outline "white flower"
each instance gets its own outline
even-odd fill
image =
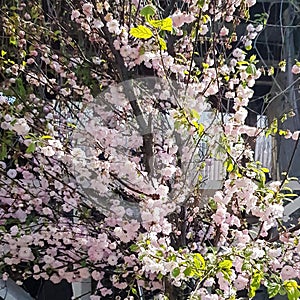
[[[201,36],[202,35],[206,35],[206,34],[208,31],[208,26],[204,24],[202,26],[201,24],[200,31]]]
[[[45,147],[41,147],[41,152],[46,156],[50,157],[54,155],[55,153],[55,152],[51,146],[47,146]]]
[[[175,172],[176,171],[176,167],[172,165],[173,166],[169,166],[161,170],[161,172],[163,176],[171,177]]]
[[[243,59],[244,55],[245,56],[243,51],[239,48],[236,48],[232,53],[234,57],[241,59]]]
[[[104,26],[103,22],[99,19],[95,19],[93,23],[94,27],[98,29],[102,28]]]
[[[244,122],[244,121],[246,118],[248,114],[248,112],[245,108],[241,107],[240,107],[238,111],[235,113],[234,118],[236,121],[241,123]]]
[[[263,29],[263,25],[260,24],[256,27],[256,31],[259,32]]]
[[[14,169],[10,169],[7,171],[7,175],[11,178],[15,178],[17,175],[17,171]]]
[[[255,29],[253,25],[254,24],[248,24],[246,28],[248,32],[253,32]]]
[[[120,26],[119,22],[115,19],[112,20],[108,22],[107,23],[107,27],[109,32],[112,33],[116,34],[117,35],[121,33]]]
[[[30,128],[27,123],[27,121],[23,118],[20,119],[19,118],[13,126],[12,129],[19,135],[25,135],[29,132]]]
[[[120,54],[123,55],[121,56],[125,58],[129,56],[131,52],[131,47],[128,45],[124,46],[122,46],[120,50]]]

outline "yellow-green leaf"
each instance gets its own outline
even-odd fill
[[[191,116],[195,119],[199,120],[200,119],[200,115],[199,114],[195,109],[191,109]]]
[[[201,122],[198,127],[198,134],[201,135],[203,134],[205,128],[203,124]]]
[[[288,280],[284,281],[284,284],[283,284],[286,291],[287,292],[288,300],[298,300],[300,297],[300,293],[299,286],[295,280]]]
[[[3,57],[8,53],[6,51],[2,50],[1,51],[1,56]]]
[[[15,46],[17,45],[17,41],[15,37],[16,36],[10,36],[9,41],[9,43]]]
[[[232,267],[232,261],[230,260],[226,260],[226,259],[224,260],[219,263],[219,268],[222,269],[231,269]]]
[[[251,63],[255,62],[256,58],[256,55],[252,55],[249,60],[251,61],[249,62],[253,62]]]
[[[155,28],[160,28],[162,25],[162,20],[152,20],[148,22]]]
[[[163,24],[161,28],[162,30],[171,31],[172,31],[172,27],[173,27],[172,23],[172,19],[169,17],[167,18],[161,21],[163,21]]]
[[[161,50],[167,50],[167,45],[165,40],[161,38],[159,38],[159,43],[161,47]]]
[[[44,139],[53,139],[53,137],[48,135],[45,135],[40,138]]]
[[[263,274],[261,272],[257,271],[255,271],[253,275],[250,283],[249,298],[253,298],[254,297],[257,290],[260,287],[261,281],[263,278]]]
[[[205,261],[203,257],[200,253],[195,253],[193,258],[194,260],[194,265],[197,271],[198,270],[204,270],[205,268]]]
[[[137,27],[133,28],[131,28],[130,33],[133,37],[140,39],[148,39],[152,37],[153,35],[152,31],[148,28],[142,25],[138,25]]]
[[[156,28],[160,28],[161,30],[172,31],[172,20],[169,16],[168,18],[161,20],[152,20],[149,22],[152,26]]]

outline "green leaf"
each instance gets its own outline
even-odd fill
[[[4,140],[1,144],[1,148],[0,157],[1,160],[5,159],[7,156],[7,146]]]
[[[45,135],[40,138],[42,139],[53,139],[53,137],[48,135]]]
[[[35,143],[33,142],[31,143],[30,143],[26,150],[26,153],[33,153],[35,151],[36,147]]]
[[[172,275],[173,277],[177,277],[180,273],[180,268],[178,267],[174,268],[172,271]]]
[[[140,12],[140,15],[145,17],[147,18],[148,16],[152,16],[156,14],[156,9],[155,7],[151,5],[146,5],[148,6],[143,7]]]
[[[23,82],[21,78],[16,78],[15,82],[17,89],[17,91],[20,97],[23,98],[26,96],[26,92]]]
[[[205,0],[198,0],[197,3],[198,7],[201,8],[204,6],[205,2]]]
[[[130,251],[135,252],[139,250],[139,246],[135,244],[133,244],[129,247]]]
[[[272,282],[273,283],[268,283],[267,287],[269,298],[272,298],[276,296],[279,292],[281,287],[280,284]]]
[[[184,271],[184,275],[187,277],[190,277],[194,275],[194,273],[191,267],[187,267]]]
[[[6,51],[2,50],[1,51],[1,56],[3,57],[8,53]]]
[[[167,50],[167,45],[165,40],[159,37],[159,43],[161,47],[161,50]]]
[[[251,63],[251,64],[248,65],[246,69],[246,72],[251,75],[255,75],[257,71],[256,67],[255,65]]]
[[[131,28],[130,33],[133,37],[140,39],[148,39],[152,37],[153,35],[152,31],[148,28],[142,25],[138,25],[137,27],[133,28]]]

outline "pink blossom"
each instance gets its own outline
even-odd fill
[[[245,277],[242,275],[238,275],[238,276],[234,281],[234,285],[238,291],[241,290],[245,289],[247,287],[249,280]]]
[[[108,295],[111,295],[113,293],[111,289],[103,288],[100,290],[102,296],[104,297]],[[100,299],[99,297],[98,299]]]
[[[116,255],[110,255],[107,260],[108,264],[111,265],[117,265],[117,263],[118,259]]]
[[[176,171],[176,167],[172,165],[172,166],[167,167],[161,170],[162,175],[167,177],[171,177],[175,172]]]
[[[71,20],[72,20],[76,19],[80,17],[80,12],[77,10],[73,10],[71,16]]]
[[[283,280],[287,280],[297,277],[297,274],[296,270],[291,266],[287,265],[283,267],[280,273],[280,275]]]
[[[216,212],[212,217],[212,218],[216,224],[221,225],[226,219],[227,212],[225,207],[220,205],[219,205]]]
[[[300,131],[295,131],[292,135],[292,139],[294,140],[298,140]]]
[[[184,20],[183,13],[179,11],[176,12],[171,16],[173,25],[175,27],[180,27],[184,24]]]
[[[61,282],[62,278],[56,274],[54,274],[50,277],[50,281],[54,283],[55,284],[57,284]]]
[[[203,284],[203,286],[207,287],[211,287],[214,283],[215,285],[215,279],[213,278],[208,278],[208,280],[207,278]]]
[[[97,281],[98,281],[102,278],[101,273],[95,270],[91,273],[92,278]]]
[[[224,26],[223,26],[220,31],[220,36],[222,36],[223,37],[228,35],[229,31],[229,29]]]
[[[83,268],[79,270],[79,274],[81,278],[86,279],[90,277],[90,273],[88,268]]]
[[[93,13],[93,4],[91,3],[84,3],[82,7],[83,11],[83,12],[86,16],[87,17],[91,17]]]
[[[131,51],[131,47],[128,45],[124,46],[122,46],[120,50],[120,54],[125,58],[129,56],[130,56]]]
[[[263,27],[263,26],[264,25],[260,24],[254,29],[258,32],[262,31]]]
[[[249,7],[250,7],[256,4],[256,0],[248,0],[246,1]]]
[[[300,72],[300,66],[297,64],[296,64],[292,66],[292,73],[295,74],[299,74]]]
[[[28,247],[21,247],[18,252],[18,256],[21,260],[26,261],[33,260],[34,258],[34,256],[30,248]]]
[[[9,277],[8,273],[4,272],[2,275],[2,279],[3,281],[7,281]]]

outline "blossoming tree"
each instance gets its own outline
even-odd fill
[[[252,299],[261,285],[265,286],[270,297],[285,293],[289,300],[300,299],[298,281],[300,274],[298,227],[286,227],[282,222],[284,203],[290,195],[285,192],[288,172],[282,181],[266,183],[266,174],[270,171],[255,160],[249,141],[262,134],[279,134],[298,141],[299,132],[277,131],[274,121],[270,128],[260,129],[245,124],[255,82],[265,70],[251,51],[252,43],[263,28],[263,24],[250,21],[249,9],[256,3],[250,0],[202,1],[191,0],[157,1],[63,1],[56,3],[35,1],[10,1],[1,8],[2,38],[0,58],[1,94],[0,208],[1,216],[0,270],[3,278],[11,277],[21,283],[27,278],[75,282],[91,277],[95,283],[91,299],[199,299]],[[210,164],[219,163],[222,186],[210,196],[205,189]],[[297,62],[289,72],[299,73],[300,68]],[[270,230],[275,227],[278,233],[270,238]],[[237,32],[238,28],[245,28],[243,35]]]

